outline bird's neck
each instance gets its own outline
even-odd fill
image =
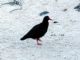
[[[44,23],[48,23],[48,20],[45,20],[45,19],[41,22]]]
[[[45,25],[47,26],[49,24],[48,21],[43,21],[45,22],[42,22],[42,25],[46,26]]]

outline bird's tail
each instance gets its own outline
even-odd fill
[[[24,36],[19,40],[24,40],[28,38],[28,36],[26,35]]]

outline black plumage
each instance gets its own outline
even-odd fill
[[[24,40],[28,38],[36,39],[37,41],[37,44],[40,45],[41,45],[38,41],[41,41],[40,38],[45,35],[45,34],[47,31],[49,23],[48,20],[52,20],[48,17],[50,16],[46,16],[42,19],[44,20],[39,24],[35,26],[26,34],[20,39],[23,40]]]

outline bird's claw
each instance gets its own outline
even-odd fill
[[[43,45],[41,43],[37,43],[37,45]]]

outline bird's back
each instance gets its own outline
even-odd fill
[[[48,23],[46,24],[41,23],[35,26],[28,32],[26,36],[29,38],[33,38],[33,39],[42,37],[47,31],[48,25]]]

